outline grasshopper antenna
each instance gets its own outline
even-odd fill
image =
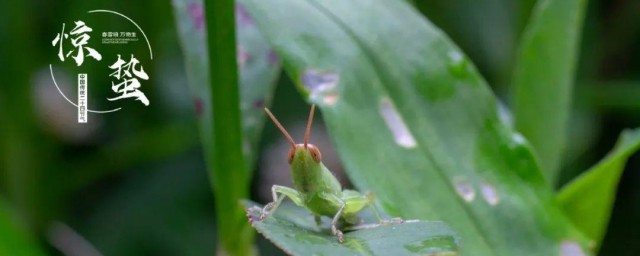
[[[311,108],[307,125],[305,133],[304,142],[304,146],[306,150],[308,144],[310,133],[311,127],[313,120],[315,109],[315,104],[312,104]]]
[[[270,118],[276,125],[278,128],[283,134],[291,144],[293,148],[294,147],[295,149],[295,142],[293,139],[286,130],[280,123],[272,113],[266,108],[264,108],[265,111]]]

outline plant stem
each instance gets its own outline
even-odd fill
[[[235,18],[234,0],[205,0],[205,8],[207,31],[207,42],[209,54],[209,68],[212,105],[211,110],[212,143],[205,153],[215,200],[220,253],[226,255],[251,255],[253,233],[245,216],[244,208],[240,205],[240,200],[248,197],[249,187],[249,173],[246,167],[242,151],[243,140],[242,135],[238,80],[238,70],[236,61]]]

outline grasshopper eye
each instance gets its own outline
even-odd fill
[[[296,149],[292,147],[289,151],[288,154],[288,160],[289,164],[291,164],[294,156],[295,150]]]
[[[310,144],[308,148],[311,155],[315,162],[319,163],[321,160],[322,156],[320,150],[316,147]]]

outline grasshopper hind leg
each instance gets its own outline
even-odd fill
[[[345,226],[351,226],[361,224],[364,220],[356,215],[354,214],[352,215],[343,215],[343,218]]]
[[[348,226],[343,230],[350,231],[378,227],[382,225],[395,224],[403,223],[405,221],[403,219],[399,218],[383,219],[380,214],[375,204],[375,198],[372,192],[367,192],[363,194],[357,191],[345,190],[344,196],[344,200],[348,206],[349,209],[346,211],[346,215],[351,215],[355,216],[356,213],[365,209],[365,208],[369,208],[373,214],[377,221],[377,223],[372,223],[368,224],[349,222],[355,225]],[[349,221],[345,217],[345,220]]]

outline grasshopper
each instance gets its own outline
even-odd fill
[[[260,210],[259,221],[262,221],[277,209],[285,197],[290,198],[296,205],[307,209],[315,218],[316,223],[320,226],[322,216],[332,217],[331,226],[331,231],[338,239],[341,244],[344,240],[344,233],[336,227],[340,218],[348,223],[355,225],[360,219],[355,215],[368,206],[381,224],[390,222],[382,220],[374,204],[374,199],[371,193],[363,193],[353,190],[343,190],[339,182],[332,173],[322,162],[322,155],[318,147],[308,142],[315,108],[312,104],[307,124],[303,144],[297,144],[272,113],[267,108],[263,109],[291,144],[291,148],[288,153],[288,161],[291,167],[291,172],[294,188],[276,185],[272,187],[273,200]],[[394,218],[391,222],[403,222],[398,218]]]

